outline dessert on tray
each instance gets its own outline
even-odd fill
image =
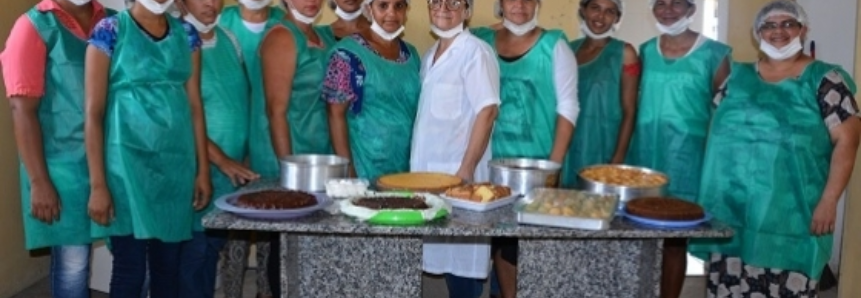
[[[445,191],[445,195],[446,197],[466,200],[479,203],[487,203],[511,196],[512,195],[511,188],[504,186],[494,185],[487,183],[479,183],[477,184],[470,184],[452,187]]]
[[[690,221],[703,219],[705,215],[703,208],[697,204],[676,198],[666,197],[646,197],[634,199],[626,203],[625,208],[625,212],[634,216],[650,219],[672,221]]]
[[[438,196],[428,193],[422,193],[415,195],[407,195],[395,193],[378,193],[359,197],[350,198],[340,202],[340,212],[360,221],[383,225],[420,225],[430,221],[444,217],[451,213],[451,206]]]
[[[537,213],[548,215],[573,217],[599,219],[612,218],[616,208],[617,200],[610,196],[605,196],[576,191],[549,189],[534,190],[529,196],[530,201],[524,208],[525,212]]]
[[[420,192],[441,193],[450,188],[464,183],[462,179],[456,176],[440,173],[418,172],[412,173],[404,173],[388,175],[380,177],[377,182],[377,187],[382,190],[395,191],[409,191]]]
[[[267,190],[263,191],[242,194],[235,200],[234,205],[242,208],[262,210],[278,210],[297,209],[314,206],[318,203],[317,198],[313,195],[302,191],[284,190]]]

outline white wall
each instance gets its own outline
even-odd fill
[[[639,45],[648,40],[660,34],[655,25],[656,21],[652,13],[647,0],[629,0],[624,2],[624,8],[622,21],[620,30],[617,32],[616,37],[629,43],[638,49]],[[697,0],[697,7],[698,11],[695,13],[693,25],[690,27],[695,31],[701,31],[703,27],[703,11],[705,7],[705,0]]]

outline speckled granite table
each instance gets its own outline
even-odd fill
[[[334,215],[321,211],[304,218],[287,221],[271,221],[246,219],[227,213],[216,211],[204,218],[204,226],[215,229],[273,231],[281,233],[282,251],[282,297],[351,297],[409,298],[421,296],[422,256],[422,237],[427,236],[498,236],[519,238],[518,298],[572,297],[647,298],[658,297],[663,238],[731,237],[731,229],[720,223],[714,222],[689,230],[658,230],[643,228],[617,217],[609,230],[591,231],[519,225],[511,208],[502,208],[491,212],[477,213],[456,209],[450,218],[423,226],[405,227],[371,226],[340,215]],[[249,189],[273,188],[274,183],[258,183]]]

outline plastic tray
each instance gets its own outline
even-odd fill
[[[601,194],[574,190],[552,189],[539,188],[532,191],[525,197],[515,203],[515,208],[518,223],[536,225],[587,230],[606,230],[610,228],[610,224],[615,216],[615,211],[619,202],[618,195],[612,194]],[[567,196],[586,195],[587,199],[596,200],[612,200],[613,207],[608,216],[601,218],[593,218],[570,216],[552,215],[541,213],[525,211],[525,207],[529,204],[533,202],[536,197],[543,192],[550,192],[559,195]]]
[[[374,225],[401,226],[411,226],[420,225],[446,217],[451,213],[451,206],[445,200],[438,196],[428,193],[394,192],[381,192],[366,196],[370,197],[411,196],[415,195],[425,197],[432,210],[420,210],[403,209],[381,210],[376,211],[360,207],[353,205],[351,200],[358,198],[349,198],[340,202],[340,213],[368,223]]]
[[[518,194],[513,194],[513,195],[503,198],[498,199],[488,203],[482,203],[471,201],[464,199],[451,197],[443,195],[442,198],[449,202],[453,206],[451,207],[462,209],[481,212],[484,212],[497,209],[511,204],[515,202],[521,196]]]

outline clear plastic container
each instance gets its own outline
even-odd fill
[[[557,227],[590,230],[604,230],[609,229],[619,202],[618,194],[602,194],[586,192],[575,190],[539,188],[531,191],[528,195],[514,204],[518,223]]]

